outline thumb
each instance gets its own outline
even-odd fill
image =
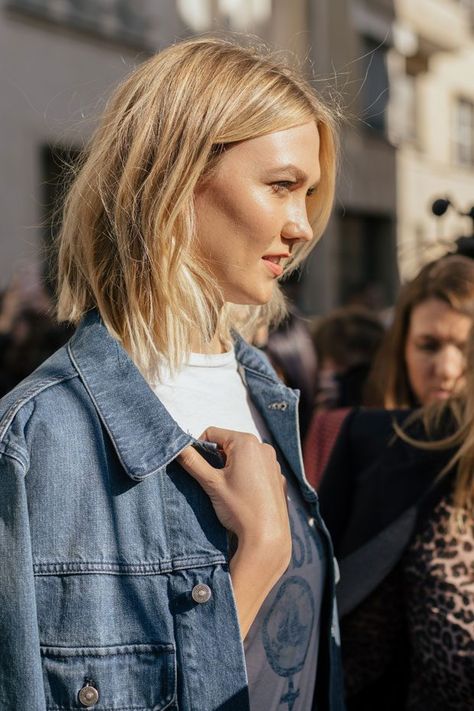
[[[192,477],[205,489],[210,482],[215,479],[215,475],[218,471],[211,466],[196,450],[193,446],[189,446],[180,453],[176,458],[179,463],[185,470]]]

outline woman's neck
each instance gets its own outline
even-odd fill
[[[219,337],[216,333],[211,340],[207,343],[203,344],[201,340],[197,336],[192,339],[191,346],[191,351],[194,353],[206,354],[210,355],[219,354],[225,352],[226,350]]]

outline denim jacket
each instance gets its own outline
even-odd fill
[[[95,312],[90,312],[69,342],[0,402],[0,708],[4,711],[65,711],[89,707],[101,711],[160,711],[167,709],[206,711],[244,711],[249,708],[245,662],[229,572],[228,538],[202,488],[174,461],[178,453],[195,440],[175,423],[120,345],[111,337]],[[279,451],[285,475],[295,477],[320,529],[329,561],[333,559],[331,543],[319,515],[317,497],[304,476],[298,438],[297,395],[280,383],[262,355],[236,336],[235,349],[241,372]],[[320,653],[314,709],[333,711],[343,709],[337,626],[335,614],[333,566],[328,566],[322,610]]]

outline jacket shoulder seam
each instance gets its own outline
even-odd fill
[[[10,426],[13,420],[21,409],[31,400],[36,397],[45,390],[53,386],[74,378],[79,377],[75,372],[61,377],[50,378],[40,381],[17,400],[12,403],[12,404],[0,420],[0,443],[2,443],[3,439],[7,433]]]
[[[10,444],[7,448],[2,442],[0,445],[0,456],[4,456],[15,461],[20,465],[25,475],[27,469],[26,458],[25,453],[18,448],[14,447]]]

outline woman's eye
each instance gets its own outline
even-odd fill
[[[287,181],[278,181],[274,182],[271,186],[273,191],[277,193],[285,193],[293,189],[293,188],[299,184],[295,181],[285,180]],[[306,197],[310,197],[314,195],[316,188],[311,186],[306,192]]]
[[[278,181],[274,183],[272,183],[272,189],[277,193],[281,193],[289,191],[295,184],[293,181]]]
[[[440,349],[439,348],[439,343],[435,342],[426,342],[418,344],[419,351],[420,350],[426,352],[435,352]]]

